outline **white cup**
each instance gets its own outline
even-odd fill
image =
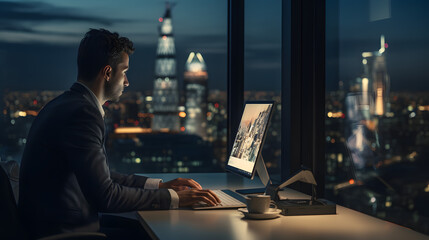
[[[249,213],[256,213],[260,214],[265,213],[272,209],[277,209],[277,207],[274,202],[275,201],[272,201],[269,195],[248,195],[246,196],[247,208]]]

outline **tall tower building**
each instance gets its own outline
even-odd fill
[[[382,116],[390,111],[390,102],[389,98],[390,92],[390,82],[386,67],[385,52],[388,46],[383,35],[382,35],[380,39],[380,50],[373,52],[363,52],[362,54],[363,60],[362,60],[364,71],[362,82],[362,86],[363,102],[371,103],[370,107],[370,111],[372,115],[378,116]]]
[[[185,131],[186,133],[198,135],[205,139],[207,138],[207,99],[208,93],[207,82],[208,76],[204,59],[200,53],[191,52],[186,63],[184,77],[186,118],[185,121]]]
[[[174,132],[179,131],[179,127],[178,105],[179,101],[178,90],[178,84],[176,76],[175,44],[173,34],[173,29],[171,17],[171,7],[167,2],[165,16],[159,19],[160,24],[159,31],[159,35],[157,51],[157,56],[155,66],[155,75],[153,95],[153,101],[154,117],[152,123],[152,129],[155,131],[170,131]]]

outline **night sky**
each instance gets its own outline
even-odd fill
[[[136,51],[130,58],[130,70],[128,76],[131,84],[128,90],[135,91],[150,90],[153,86],[154,64],[158,35],[158,18],[164,14],[166,2],[161,0],[133,1],[43,0],[38,2],[24,1],[0,1],[0,88],[11,90],[66,90],[76,79],[76,58],[79,41],[89,28],[105,28],[130,38],[135,43]],[[391,80],[391,91],[429,91],[429,61],[425,59],[429,54],[429,1],[421,0],[383,0],[388,8],[388,17],[380,20],[371,19],[379,11],[371,1],[340,0],[338,8],[334,5],[337,1],[327,0],[327,91],[336,90],[340,79],[346,83],[362,74],[361,61],[361,52],[366,51],[375,51],[379,49],[379,38],[382,33],[390,47],[386,50],[387,67]],[[177,55],[177,75],[181,83],[187,55],[192,51],[201,52],[206,62],[209,75],[209,88],[226,90],[227,27],[227,1],[213,0],[179,0],[173,9],[172,13]],[[263,1],[245,1],[245,90],[280,90],[281,12],[281,0]],[[332,67],[332,60],[339,57],[338,68]],[[378,14],[386,15],[384,10]]]
[[[429,1],[421,0],[412,0],[408,1],[397,0],[387,1],[383,0],[378,2],[385,2],[390,3],[390,18],[375,21],[371,21],[371,11],[383,15],[383,10],[378,10],[368,1],[339,0],[339,29],[338,33],[339,39],[339,78],[346,84],[362,74],[361,53],[365,51],[377,51],[380,47],[380,35],[384,35],[388,44],[386,51],[387,70],[391,80],[391,91],[425,91],[429,90],[429,60],[426,59],[429,55],[429,47],[427,43],[429,42]],[[327,89],[333,89],[337,88],[337,82],[329,78],[328,72],[327,83]],[[325,51],[330,52],[336,51],[331,47]],[[333,2],[328,0],[327,10]],[[328,20],[327,26],[328,30],[332,26]],[[327,36],[327,41],[331,41],[333,36]]]

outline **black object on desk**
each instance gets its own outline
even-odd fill
[[[286,216],[303,215],[317,215],[336,214],[336,204],[325,199],[320,199],[316,200],[281,200],[276,202],[278,209],[282,210],[281,214]]]

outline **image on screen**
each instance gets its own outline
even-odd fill
[[[228,163],[228,165],[251,174],[257,159],[263,140],[263,139],[268,123],[273,104],[264,103],[266,104],[259,103],[257,104],[246,104],[235,140],[233,145]]]

